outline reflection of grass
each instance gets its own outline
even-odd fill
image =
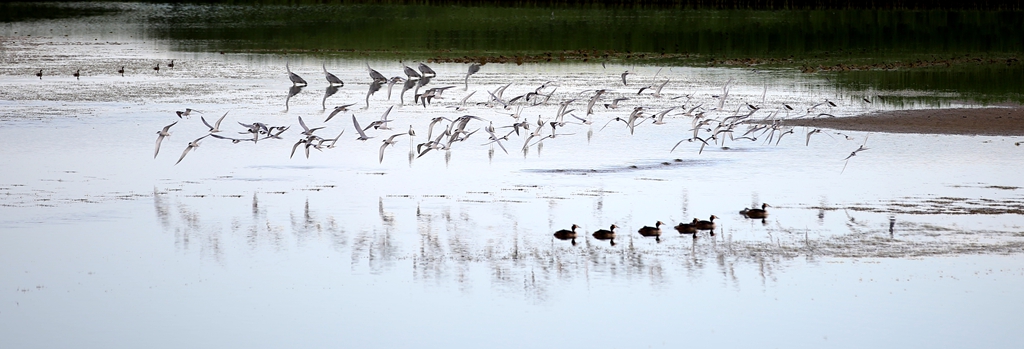
[[[834,73],[835,83],[842,88],[850,90],[899,91],[916,90],[938,94],[949,94],[955,97],[915,96],[883,96],[880,102],[897,106],[901,103],[933,103],[940,105],[958,100],[969,100],[985,104],[993,104],[1007,102],[1024,104],[1024,64],[1014,64],[964,65],[947,68],[929,68],[889,71],[854,71]]]

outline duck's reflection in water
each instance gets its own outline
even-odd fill
[[[470,200],[451,195],[426,195],[378,196],[377,202],[354,203],[338,209],[336,200],[324,198],[325,193],[311,193],[300,201],[289,202],[296,197],[285,192],[260,191],[247,195],[222,196],[183,194],[181,188],[153,189],[154,222],[174,237],[174,247],[184,252],[197,252],[201,258],[222,261],[238,248],[286,253],[326,244],[338,253],[350,257],[351,268],[382,274],[410,267],[413,279],[424,284],[452,284],[468,292],[484,274],[493,287],[542,299],[560,282],[580,279],[625,282],[644,280],[656,285],[682,279],[720,274],[723,281],[739,289],[738,265],[756,271],[762,287],[776,282],[777,273],[787,260],[802,257],[813,262],[819,257],[912,255],[916,251],[957,250],[949,241],[936,237],[934,225],[903,223],[901,232],[906,238],[878,240],[879,235],[895,231],[895,216],[854,218],[855,210],[846,211],[847,217],[835,220],[835,232],[784,226],[781,212],[772,225],[750,224],[728,224],[742,218],[722,220],[713,230],[654,235],[658,243],[619,226],[632,223],[632,212],[614,218],[596,214],[621,203],[603,204],[613,198],[597,195],[582,203],[548,197],[532,201],[507,201],[494,192],[473,192]],[[618,222],[605,229],[589,230],[578,224],[556,231],[549,226],[564,222],[564,212],[576,212],[572,205],[592,209],[575,217],[591,217]],[[810,206],[805,213],[811,223],[818,208]],[[232,234],[223,234],[227,225]]]
[[[551,288],[560,283],[580,279],[628,280],[643,279],[656,286],[671,281],[674,275],[666,271],[669,265],[681,265],[687,275],[700,275],[705,267],[704,260],[716,256],[722,275],[734,279],[733,258],[709,236],[695,241],[687,235],[673,236],[659,245],[624,233],[616,238],[614,225],[591,234],[580,234],[578,225],[556,233],[536,234],[522,225],[515,204],[502,203],[495,222],[479,220],[471,216],[475,203],[438,205],[434,202],[429,209],[417,202],[414,213],[407,216],[389,206],[389,198],[379,197],[374,209],[378,220],[364,228],[353,228],[347,233],[333,216],[318,209],[311,198],[304,199],[296,209],[276,213],[267,211],[272,207],[264,203],[268,194],[276,201],[280,193],[262,194],[254,191],[251,201],[241,205],[240,215],[230,219],[231,230],[241,235],[248,249],[286,252],[292,243],[298,248],[315,246],[318,241],[327,242],[337,252],[349,255],[352,269],[366,268],[370,273],[380,274],[395,270],[402,261],[410,261],[413,279],[421,283],[438,285],[452,283],[464,291],[470,291],[484,267],[493,288],[537,299],[545,299]],[[201,242],[200,258],[224,259],[223,239],[219,229],[222,217],[212,214],[215,210],[195,209],[185,202],[196,200],[195,205],[214,205],[189,196],[171,196],[155,190],[155,214],[175,235],[175,246],[182,251],[194,250],[196,241]],[[401,238],[404,217],[414,217],[416,239]],[[277,222],[281,213],[289,223],[283,225]],[[554,243],[556,239],[570,243]]]

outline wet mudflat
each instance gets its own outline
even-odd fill
[[[1018,174],[1022,158],[1021,137],[864,132],[798,127],[750,133],[758,140],[736,140],[753,125],[745,125],[702,148],[692,137],[696,112],[716,120],[759,107],[750,118],[809,119],[823,113],[843,117],[902,109],[935,108],[936,104],[911,98],[898,105],[877,100],[876,94],[948,98],[941,107],[977,108],[939,90],[852,90],[795,70],[636,66],[611,63],[486,64],[465,83],[466,64],[430,64],[438,75],[418,90],[455,85],[425,108],[398,82],[388,99],[386,85],[371,95],[367,64],[389,77],[404,75],[397,60],[272,54],[180,52],[135,37],[104,41],[89,38],[5,35],[0,140],[5,165],[0,170],[0,342],[15,347],[131,347],[332,345],[387,346],[516,347],[550,345],[625,347],[700,344],[857,347],[919,344],[960,347],[982,342],[994,347],[1012,347],[1020,341],[1013,318],[1022,311],[1018,291],[1024,279],[1024,182]],[[433,117],[480,116],[466,129],[477,133],[445,150],[418,152]],[[188,142],[208,134],[200,116],[211,123],[226,113],[222,136],[248,138],[239,122],[291,127],[280,138],[236,143],[207,136],[175,166]],[[553,122],[560,103],[575,98],[568,108],[593,124],[567,124],[541,143],[526,140],[539,118]],[[489,93],[508,84],[503,100],[530,92],[550,80],[550,102],[528,107],[488,107]],[[300,134],[299,117],[327,139],[345,130],[334,148],[291,151]],[[534,126],[502,142],[508,153],[490,142],[482,129],[492,124],[504,135],[515,114]],[[679,235],[670,226],[717,215],[715,234]],[[647,120],[630,131],[620,120],[642,105],[649,116],[676,106],[659,125]],[[352,114],[365,126],[390,108],[391,130],[368,129],[369,141],[356,140]],[[636,230],[660,220],[669,225],[659,239],[641,237]],[[766,220],[744,218],[738,210],[771,203]],[[323,78],[321,64],[346,82],[332,94]],[[413,127],[416,137],[403,136],[379,158],[381,141]],[[554,239],[552,233],[580,224],[576,243]],[[154,160],[156,131],[177,121]],[[284,65],[310,82],[304,89],[292,89]],[[590,232],[619,225],[615,240],[595,240]],[[586,102],[599,87],[607,93],[587,117]],[[658,96],[636,90],[668,80]],[[354,103],[351,109],[323,122],[336,106]],[[186,108],[198,110],[184,119],[173,113]],[[466,110],[454,110],[473,91]],[[603,106],[623,97],[617,110]],[[869,149],[843,160],[861,145]],[[31,74],[46,66],[42,79]]]

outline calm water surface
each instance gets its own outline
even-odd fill
[[[398,60],[300,55],[192,53],[173,50],[177,41],[37,34],[59,24],[96,28],[81,20],[11,24],[5,29],[0,74],[0,145],[5,163],[0,178],[0,347],[279,347],[283,346],[436,347],[675,347],[693,345],[805,347],[1014,346],[1022,340],[1015,319],[1022,310],[1024,219],[1019,138],[853,133],[829,130],[807,140],[805,129],[795,129],[779,141],[729,141],[700,150],[699,143],[678,141],[692,137],[692,117],[671,112],[663,125],[641,124],[632,135],[615,117],[626,117],[636,105],[655,112],[674,106],[702,106],[710,117],[729,116],[749,103],[763,107],[751,118],[810,117],[826,112],[841,117],[888,109],[935,107],[934,103],[910,98],[900,105],[862,102],[876,95],[940,97],[950,93],[931,89],[837,87],[827,78],[787,69],[765,70],[638,66],[592,63],[485,65],[463,91],[466,64],[433,64],[438,76],[421,89],[454,85],[430,106],[415,105],[399,83],[388,100],[386,87],[368,97],[367,63],[387,76],[403,76]],[[567,124],[557,137],[522,150],[525,136],[509,136],[507,154],[479,133],[445,151],[410,156],[415,143],[424,142],[431,118],[474,114],[500,127],[513,123],[512,110],[485,107],[487,92],[510,83],[505,98],[532,91],[549,80],[558,83],[549,103],[520,110],[521,120],[553,119],[560,101],[579,98],[568,107],[581,117],[594,88],[609,90],[587,125]],[[235,144],[209,137],[175,166],[187,142],[207,134],[199,116],[211,122],[227,112],[222,134],[240,138],[238,122],[291,126],[282,138]],[[634,232],[659,220],[670,224],[718,215],[715,237],[703,232],[697,239],[668,229],[658,241]],[[288,157],[299,134],[298,116],[328,138],[345,131],[336,148]],[[391,107],[392,130],[367,130],[370,141],[356,141],[351,115],[365,125]],[[766,221],[743,219],[738,210],[765,202],[773,206]],[[403,137],[378,160],[381,140],[412,126],[417,137]],[[294,94],[284,69],[285,63],[311,83]],[[152,156],[156,130],[177,120],[156,158]],[[321,72],[321,63],[346,83],[331,95]],[[575,245],[551,235],[574,224],[582,226]],[[621,227],[614,243],[588,234],[613,224]],[[669,79],[660,98],[637,89]],[[357,104],[328,122],[323,121],[335,105]],[[719,110],[716,97],[731,78],[729,95]],[[199,109],[191,118],[179,119],[174,110]],[[452,109],[472,90],[467,111]],[[846,161],[842,159],[863,144],[869,149]],[[626,96],[617,110],[599,106]],[[838,106],[807,109],[828,99]],[[632,71],[623,87],[620,73]],[[946,101],[941,106],[974,106]],[[31,74],[45,67],[42,80]],[[469,130],[487,126],[475,120]]]

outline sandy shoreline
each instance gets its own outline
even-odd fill
[[[851,117],[806,119],[792,119],[783,121],[786,126],[801,126],[871,132],[939,134],[1002,136],[1024,136],[1024,107],[1009,107],[912,110],[891,111],[874,113]]]

